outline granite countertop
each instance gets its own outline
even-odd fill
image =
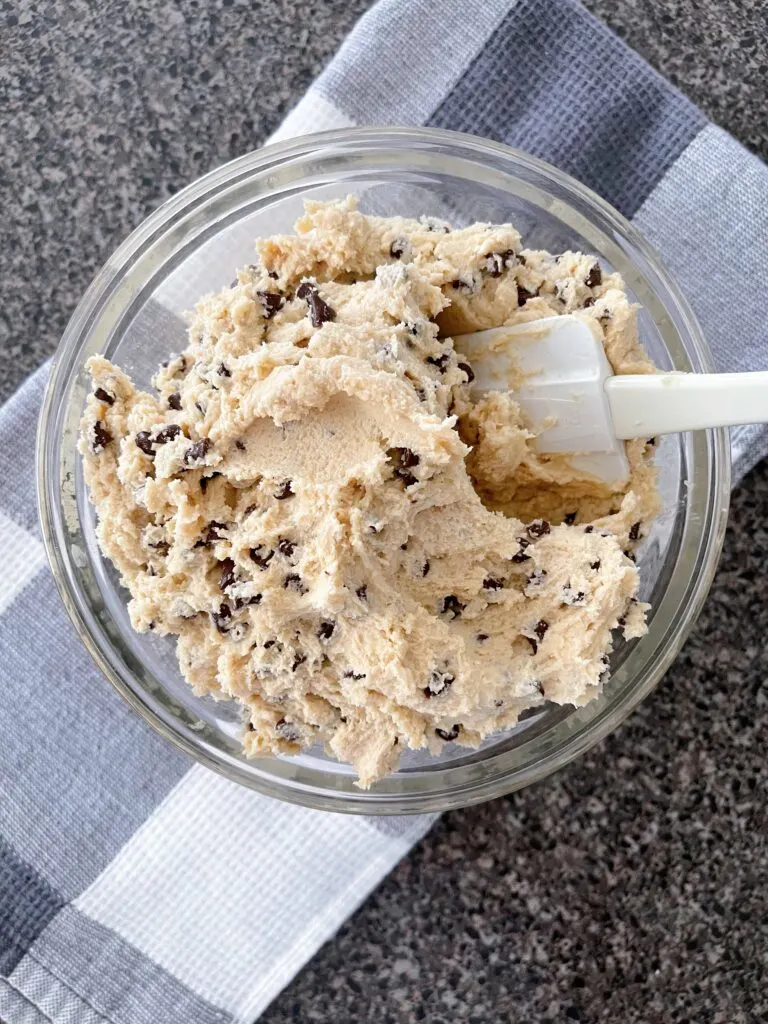
[[[736,491],[723,560],[704,612],[683,652],[658,689],[617,733],[549,781],[492,803],[447,814],[280,996],[262,1018],[266,1022],[488,1024],[495,1021],[747,1024],[768,1018],[768,837],[766,744],[768,740],[768,590],[768,468],[764,463]],[[6,239],[0,255],[0,401],[52,351],[80,294],[110,251],[158,202],[207,170],[262,143],[333,52],[369,0],[175,0],[104,0],[97,5],[83,0],[0,0],[0,26],[6,55],[0,57],[0,191]],[[768,10],[762,0],[591,0],[587,4],[744,144],[768,160]]]

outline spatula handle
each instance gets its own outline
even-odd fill
[[[605,381],[605,390],[609,403],[616,436],[622,440],[690,430],[754,423],[768,423],[768,371],[715,374],[675,373],[612,376]]]

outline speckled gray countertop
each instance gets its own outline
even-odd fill
[[[768,686],[768,467],[761,465],[737,491],[722,563],[702,618],[666,680],[622,728],[588,755],[539,786],[486,805],[448,814],[266,1011],[264,1022],[487,1024],[510,1021],[618,1024],[745,1024],[768,1019]],[[258,145],[280,121],[339,43],[369,0],[61,0],[0,0],[0,187],[4,239],[0,252],[0,400],[53,350],[77,299],[109,252],[160,200],[211,168]],[[720,123],[768,159],[768,8],[763,0],[592,0],[587,4]]]

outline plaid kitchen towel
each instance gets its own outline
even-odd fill
[[[0,411],[0,691],[0,1019],[7,1024],[197,1024],[253,1020],[430,825],[431,817],[374,820],[317,812],[273,801],[229,783],[189,761],[141,722],[102,679],[71,629],[46,566],[34,509],[34,434],[45,374],[43,369]],[[431,125],[486,135],[532,152],[584,181],[620,209],[654,242],[695,308],[722,371],[768,366],[768,275],[768,170],[702,114],[573,0],[381,0],[356,28],[337,56],[276,134],[282,138],[312,130],[354,125],[398,123]],[[737,478],[768,450],[765,428],[734,430],[733,447]],[[738,324],[732,323],[733,296],[738,295]]]

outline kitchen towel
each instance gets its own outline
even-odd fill
[[[0,769],[0,1019],[7,1024],[201,1024],[252,1021],[430,825],[433,818],[352,818],[282,804],[236,786],[192,763],[144,725],[101,678],[70,627],[46,564],[36,520],[34,481],[34,437],[46,372],[42,368],[0,412]],[[274,137],[367,123],[433,125],[487,136],[535,153],[585,182],[629,216],[659,250],[699,316],[720,370],[768,368],[768,276],[768,171],[573,0],[379,0]],[[731,433],[737,479],[768,450],[766,428],[744,427]]]

